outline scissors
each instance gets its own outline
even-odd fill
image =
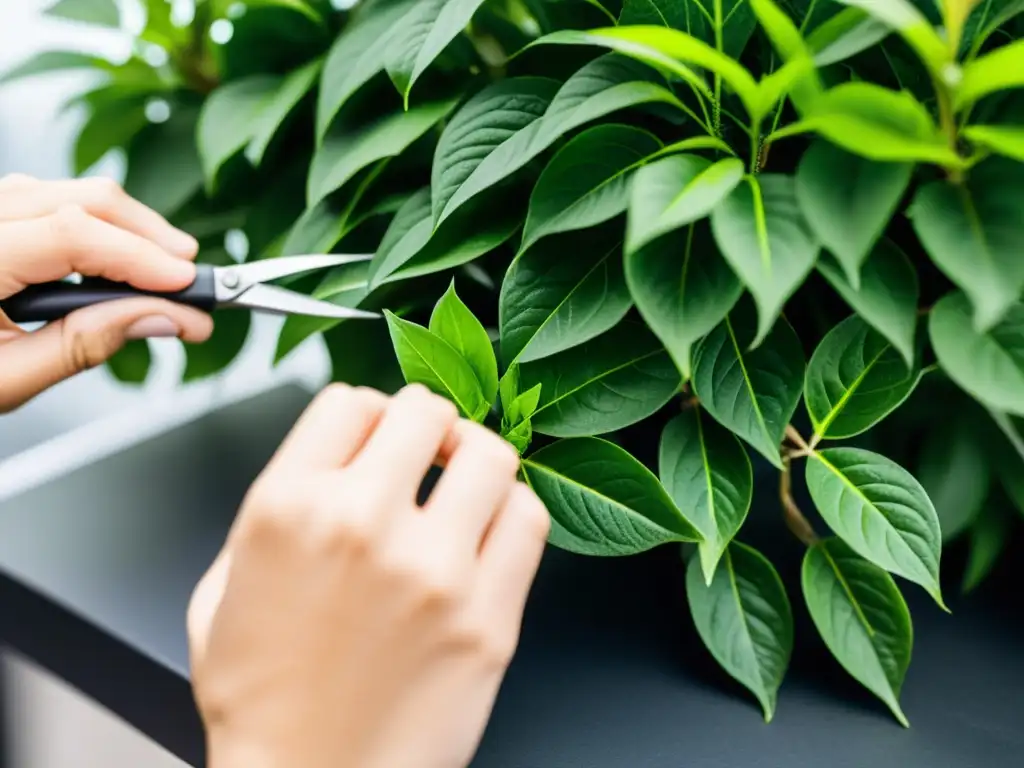
[[[220,308],[243,308],[274,314],[292,314],[341,319],[360,318],[364,319],[381,318],[381,314],[343,307],[280,287],[264,283],[292,275],[358,262],[371,260],[373,254],[341,255],[304,255],[281,257],[237,265],[221,266],[198,264],[196,278],[190,286],[180,291],[166,293],[143,291],[124,283],[95,278],[86,278],[78,283],[59,281],[33,285],[0,303],[0,308],[13,323],[47,322],[59,319],[78,309],[106,301],[143,296],[163,298],[208,312]]]

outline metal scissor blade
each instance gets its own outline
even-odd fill
[[[276,286],[256,284],[226,304],[230,306],[241,307],[278,314],[311,316],[341,319],[377,319],[383,316],[376,313],[343,307]]]
[[[371,260],[374,254],[310,254],[266,259],[217,269],[220,271],[228,270],[236,274],[246,283],[263,283],[300,273],[329,268],[346,264]]]

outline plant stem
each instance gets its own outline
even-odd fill
[[[785,435],[786,437],[804,451],[810,452],[811,448],[796,428],[790,424],[786,426]]]
[[[784,468],[780,476],[779,494],[784,516],[784,520],[788,529],[802,542],[809,547],[817,544],[818,538],[812,526],[797,506],[791,494],[791,459],[787,455],[784,459]]]

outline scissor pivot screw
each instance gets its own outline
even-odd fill
[[[232,271],[227,271],[221,276],[221,281],[224,286],[229,289],[234,289],[238,287],[240,283],[239,275]]]

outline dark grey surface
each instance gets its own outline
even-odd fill
[[[521,647],[501,693],[475,766],[491,768],[996,768],[1024,765],[1024,637],[1020,608],[1000,610],[1020,582],[1020,569],[1011,566],[970,602],[951,601],[955,616],[944,615],[911,587],[903,586],[915,613],[915,655],[901,700],[913,727],[906,731],[845,676],[812,634],[797,590],[790,590],[798,620],[798,645],[774,723],[766,726],[752,700],[719,672],[700,645],[686,611],[681,562],[670,548],[646,556],[617,560],[584,559],[549,549],[532,594]],[[202,760],[202,734],[188,694],[184,613],[191,590],[220,545],[245,490],[309,398],[299,388],[285,388],[234,406],[0,505],[0,604],[4,637],[195,765]],[[745,535],[771,553],[791,586],[800,550],[784,538],[775,541],[776,510],[754,508]]]

